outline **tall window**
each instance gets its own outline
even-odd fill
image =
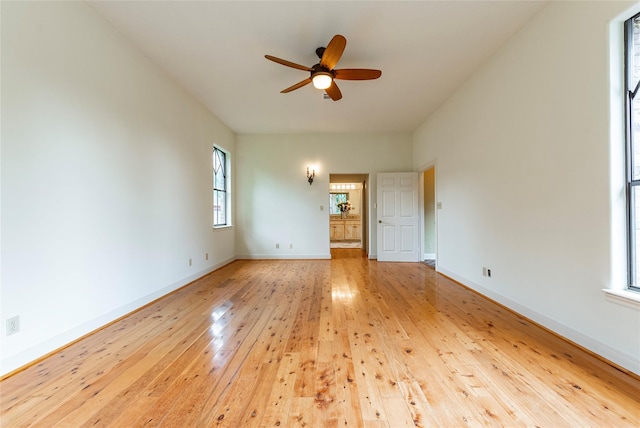
[[[213,226],[215,227],[228,225],[227,216],[228,218],[228,181],[227,154],[219,148],[214,147],[213,152]]]
[[[640,291],[640,277],[639,273],[640,259],[640,251],[638,251],[638,244],[640,240],[640,93],[640,13],[625,22],[625,81],[626,103],[626,138],[627,142],[626,153],[627,210],[629,269],[629,287],[636,290]]]

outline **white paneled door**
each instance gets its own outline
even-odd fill
[[[412,262],[420,262],[420,251],[419,247],[420,237],[418,197],[418,173],[408,172],[404,173],[377,173],[377,261]]]

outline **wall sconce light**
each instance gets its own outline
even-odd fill
[[[315,170],[312,170],[311,173],[308,166],[307,169],[307,178],[310,186],[312,184],[315,176]]]

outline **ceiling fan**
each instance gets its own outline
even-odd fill
[[[320,62],[310,67],[298,64],[269,55],[265,55],[265,58],[283,65],[301,70],[310,72],[310,77],[281,91],[281,93],[287,93],[300,88],[312,82],[316,88],[325,90],[326,94],[334,101],[338,101],[342,98],[342,94],[334,79],[351,80],[370,80],[379,78],[382,73],[380,70],[368,69],[334,69],[341,57],[346,45],[346,40],[344,36],[338,34],[333,37],[326,48],[320,47],[316,49],[316,54],[320,58]]]

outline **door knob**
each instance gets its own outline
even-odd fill
[[[377,222],[382,223],[382,221],[380,220]]]

